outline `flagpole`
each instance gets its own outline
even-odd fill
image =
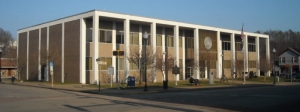
[[[245,45],[244,36],[243,29],[244,23],[242,26],[241,39],[242,37],[243,47],[242,52],[244,55],[243,54],[244,60],[243,61],[244,71],[243,76],[244,80],[243,84],[247,83],[246,82],[245,77],[246,72],[245,71],[245,59],[246,55],[245,57],[246,52]]]
[[[246,75],[245,68],[245,56],[246,58],[245,53],[246,55],[245,50],[246,52],[245,48],[243,49],[244,51],[244,65],[243,63],[244,67],[244,77],[243,75],[244,79],[243,85],[244,84],[246,83],[245,78],[245,73]],[[242,42],[244,42],[244,46],[245,46],[245,41]]]

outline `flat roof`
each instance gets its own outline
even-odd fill
[[[227,29],[229,28],[222,28],[210,26],[208,26],[197,24],[190,23],[177,21],[162,19],[147,17],[143,16],[139,16],[127,14],[112,12],[99,10],[93,9],[95,10],[92,10],[76,14],[69,16],[68,16],[61,18],[46,22],[38,24],[23,28],[19,29],[18,31],[33,27],[34,27],[45,24],[53,22],[60,20],[65,19],[76,16],[81,15],[87,13],[93,12],[96,11],[109,13],[114,14],[120,14],[126,16],[130,16],[139,17],[152,19],[166,21],[180,23],[194,25],[196,25],[204,27],[215,28],[213,29],[227,30],[236,31],[234,32],[239,31],[241,30]],[[251,32],[245,32],[244,30],[244,33],[249,33],[259,35],[264,35],[265,38],[266,34],[262,34]],[[160,23],[159,23],[157,24],[162,24]],[[180,25],[179,27],[181,27]],[[183,25],[182,27],[184,27]],[[205,28],[204,30],[206,30]]]

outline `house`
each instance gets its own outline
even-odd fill
[[[300,53],[300,49],[298,48],[294,48],[290,47],[288,48],[281,53],[280,53],[278,57],[279,57],[279,66],[281,70],[281,73],[286,74],[294,73],[298,73],[300,69],[299,70],[300,65],[299,67],[300,61],[299,63]]]

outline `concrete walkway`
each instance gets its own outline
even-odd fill
[[[99,89],[94,87],[89,87],[88,84],[55,84],[54,83],[53,88],[51,83],[43,82],[25,82],[15,81],[13,84],[11,82],[11,78],[7,77],[2,78],[2,84],[12,84],[12,85],[25,86],[35,87],[51,89],[62,90],[73,91],[91,93],[95,94],[116,95],[128,95],[139,94],[160,93],[169,92],[190,91],[201,90],[220,89],[241,88],[252,87],[273,86],[275,86],[271,83],[250,82],[246,82],[246,84],[241,84],[244,83],[240,81],[236,81],[235,85],[222,85],[196,86],[175,87],[166,89],[165,91],[162,87],[160,88],[156,87],[150,87],[148,88],[148,92],[144,92],[144,88],[123,88],[125,89],[119,88],[121,89],[113,88],[101,88],[99,92]],[[300,85],[300,83],[298,82],[291,83],[289,82],[280,82],[275,85],[276,86],[289,85]]]

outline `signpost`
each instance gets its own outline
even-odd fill
[[[99,66],[99,73],[98,77],[99,89],[99,93],[100,91],[100,84],[102,83],[100,83],[101,69],[101,65],[106,65],[107,63],[103,61],[102,62],[100,57],[96,59],[97,62]]]
[[[114,74],[114,67],[112,65],[108,67],[108,74],[111,75],[111,89],[112,87],[112,80],[113,82],[112,77]]]
[[[172,73],[173,74],[175,75],[175,81],[176,81],[175,85],[177,86],[177,74],[180,74],[180,68],[178,67],[177,66],[176,64],[174,68],[173,66]]]

